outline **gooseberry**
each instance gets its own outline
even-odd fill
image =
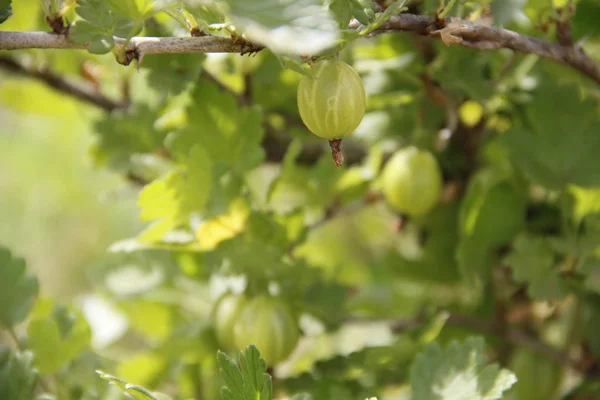
[[[306,76],[301,79],[298,89],[298,106],[300,115],[303,122],[312,133],[322,138],[329,140],[332,148],[332,153],[337,165],[341,164],[340,140],[354,131],[360,123],[364,115],[366,104],[366,96],[364,86],[358,73],[350,66],[343,61],[335,60],[322,60],[312,66],[312,76]],[[335,156],[339,154],[339,159]]]
[[[257,347],[268,365],[273,365],[287,358],[295,348],[299,339],[299,329],[297,321],[287,304],[275,297],[267,295],[262,295],[252,299],[248,304],[244,306],[234,327],[234,341],[237,348],[241,350],[252,343]]]
[[[219,344],[223,350],[231,351],[236,349],[233,332],[234,330],[234,324],[238,321],[239,315],[244,305],[246,305],[247,301],[246,297],[242,295],[238,295],[231,293],[226,293],[218,300],[213,309],[212,314],[212,318],[215,331],[215,335]]]
[[[436,205],[440,197],[442,186],[442,175],[436,159],[430,152],[421,150],[411,146],[396,152],[387,163],[382,174],[382,187],[384,195],[389,204],[398,211],[409,216],[418,216],[426,214]]]

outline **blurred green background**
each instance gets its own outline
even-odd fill
[[[97,111],[35,81],[0,72],[0,243],[26,259],[29,267],[40,277],[42,294],[67,298],[82,290],[85,283],[83,276],[85,266],[105,253],[108,245],[115,241],[135,234],[141,227],[135,205],[136,190],[121,177],[104,168],[94,167],[88,154],[93,138],[90,132],[90,125]]]

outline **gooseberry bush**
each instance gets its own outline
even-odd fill
[[[399,0],[159,0],[0,0],[0,137],[32,114],[74,137],[92,132],[94,142],[86,155],[98,170],[123,177],[121,190],[101,212],[107,214],[123,199],[135,197],[143,227],[131,238],[122,233],[101,257],[83,267],[86,280],[75,296],[52,297],[19,252],[0,247],[0,399],[113,400],[121,399],[328,400],[356,399],[497,400],[600,399],[600,3],[596,0]],[[62,141],[47,147],[60,158]]]

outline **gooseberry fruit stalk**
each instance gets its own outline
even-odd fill
[[[364,86],[357,72],[350,66],[342,61],[336,60],[323,60],[314,64],[311,70],[313,76],[306,76],[302,78],[299,84],[297,97],[300,116],[303,122],[312,133],[322,138],[329,140],[332,153],[336,165],[340,166],[343,160],[340,146],[342,138],[353,132],[358,126],[363,118],[366,106],[366,95]]]

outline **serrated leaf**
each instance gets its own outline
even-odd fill
[[[23,321],[27,316],[33,305],[35,296],[38,294],[39,287],[37,278],[26,274],[26,266],[24,260],[19,258],[13,258],[8,249],[0,248],[0,305],[0,327],[10,327]]]
[[[286,268],[286,264],[282,260],[289,250],[290,245],[284,227],[274,221],[271,215],[253,212],[246,218],[244,231],[231,239],[221,242],[211,255],[217,260],[226,261],[230,272],[252,276],[264,276],[272,278]],[[263,268],[266,264],[270,268]]]
[[[322,0],[227,0],[231,17],[236,27],[251,41],[268,47],[276,53],[300,55],[315,55],[335,44],[339,37],[339,32],[335,22],[330,13],[322,4]]]
[[[0,348],[0,398],[14,400],[31,400],[38,376],[38,372],[33,366],[33,354],[28,351],[21,353],[17,353],[11,349],[7,348]]]
[[[527,291],[532,298],[540,300],[553,300],[561,298],[565,295],[565,291],[559,275],[554,269],[554,254],[549,244],[544,238],[523,234],[513,242],[513,248],[509,254],[504,258],[504,262],[512,268],[515,280],[528,284]]]
[[[161,240],[167,232],[187,223],[191,213],[203,211],[211,192],[213,183],[212,168],[212,162],[205,150],[199,146],[194,146],[190,152],[184,166],[184,171],[174,171],[168,174],[165,178],[156,180],[145,187],[140,193],[138,199],[138,206],[141,210],[141,219],[145,221],[156,221],[142,233],[139,239],[143,242],[153,242]]]
[[[27,329],[29,346],[35,354],[35,364],[42,374],[52,374],[57,372],[68,363],[72,361],[91,345],[91,330],[87,322],[79,313],[59,305],[55,305],[51,302],[42,300],[37,305]]]
[[[573,85],[558,86],[547,79],[535,93],[532,101],[527,106],[526,113],[530,127],[514,127],[503,136],[504,143],[508,146],[512,160],[536,183],[552,189],[561,189],[570,184],[586,187],[600,186],[600,176],[597,172],[600,166],[597,155],[600,151],[600,122],[597,117],[598,106],[593,100],[581,98],[581,92]]]
[[[197,80],[206,58],[206,54],[174,54],[166,56],[163,55],[146,55],[140,65],[149,71],[147,82],[151,87],[164,93],[178,94],[185,90],[191,82]],[[170,33],[160,25],[151,25],[146,28],[146,35],[159,37],[166,36],[170,36]]]
[[[272,396],[272,384],[270,375],[266,373],[266,363],[264,359],[260,358],[260,354],[256,346],[251,345],[239,353],[239,366],[223,352],[219,351],[217,357],[221,377],[226,385],[221,390],[221,395],[224,400],[271,400]]]
[[[79,0],[76,12],[84,20],[76,21],[70,31],[69,37],[74,43],[83,44],[89,43],[88,51],[95,54],[103,54],[108,52],[113,48],[115,44],[113,36],[129,37],[138,33],[141,28],[134,30],[135,22],[131,19],[116,15],[107,5],[107,3],[101,0]]]
[[[96,372],[100,377],[100,378],[105,380],[111,384],[116,386],[120,388],[124,393],[128,395],[132,398],[138,400],[169,400],[172,398],[164,394],[156,392],[152,392],[139,385],[131,384],[121,379],[111,375],[104,373],[103,371],[97,370]]]
[[[131,171],[131,159],[133,155],[145,153],[152,153],[159,150],[163,144],[166,134],[156,129],[154,125],[156,118],[156,111],[151,109],[144,103],[126,112],[118,111],[105,115],[94,123],[95,133],[98,139],[94,145],[92,152],[97,163],[104,164],[118,170]]]
[[[485,345],[482,338],[469,338],[464,342],[453,341],[445,348],[440,347],[438,343],[431,343],[416,357],[411,370],[410,377],[413,400],[489,400],[500,399],[503,392],[509,389],[517,380],[513,373],[494,364],[488,365],[485,355]]]
[[[193,145],[199,145],[209,154],[211,159],[223,172],[230,171],[242,175],[260,164],[264,158],[264,151],[260,145],[263,136],[262,115],[258,109],[253,107],[239,107],[233,95],[220,89],[213,83],[201,81],[196,86],[192,92],[192,103],[188,109],[188,126],[172,141],[171,148],[176,152],[188,151]]]

